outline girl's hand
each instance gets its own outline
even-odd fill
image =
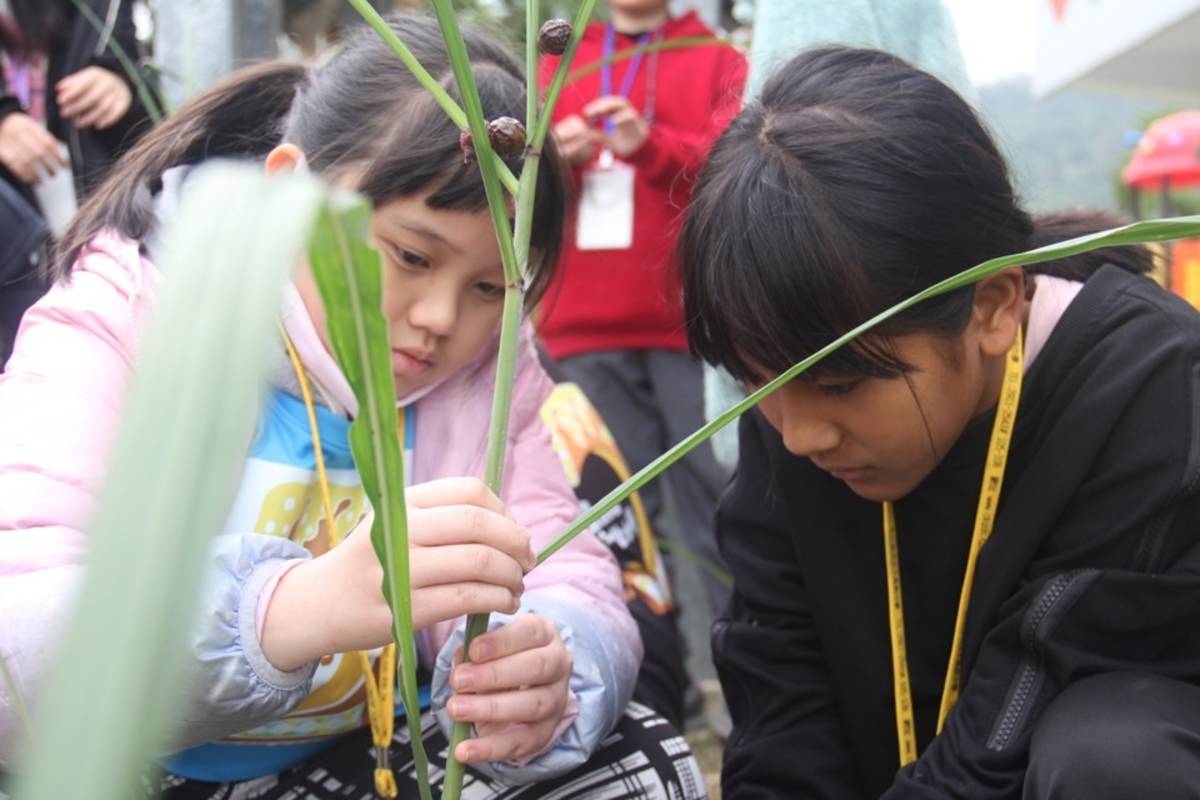
[[[585,119],[578,115],[569,115],[554,125],[553,132],[560,154],[574,167],[590,162],[594,157],[598,148],[604,141],[604,136],[589,125]]]
[[[457,663],[450,676],[450,685],[458,693],[447,702],[447,712],[453,720],[474,723],[478,737],[461,742],[454,753],[461,763],[475,763],[522,760],[535,756],[547,748],[568,705],[572,659],[552,622],[532,614],[526,614],[471,641],[471,663]],[[455,661],[461,662],[461,649]]]
[[[62,116],[73,120],[77,128],[83,129],[93,127],[101,130],[109,128],[122,118],[128,111],[132,102],[132,94],[129,87],[121,77],[106,69],[96,66],[89,66],[60,80],[56,86],[58,107]]]
[[[614,126],[607,138],[613,153],[618,157],[624,159],[633,155],[646,143],[650,133],[650,126],[635,107],[625,97],[613,95],[599,98],[588,104],[584,110],[585,116],[594,123],[609,118]]]
[[[471,613],[512,612],[518,607],[525,573],[536,563],[527,532],[510,519],[500,501],[478,480],[462,478],[436,481],[407,490],[413,622],[416,629]],[[364,519],[340,546],[312,560],[299,564],[282,577],[272,596],[260,634],[263,653],[276,668],[287,672],[324,655],[379,647],[392,641],[392,614],[382,592],[383,570],[370,541],[371,517]]]
[[[42,175],[51,175],[67,165],[60,142],[32,117],[20,112],[6,114],[0,121],[0,162],[17,178],[26,184],[39,185]]]

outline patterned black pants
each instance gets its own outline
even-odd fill
[[[533,785],[514,787],[496,782],[468,769],[462,793],[463,800],[600,800],[703,800],[707,797],[701,772],[683,736],[661,717],[645,707],[632,702],[614,731],[587,763],[565,775]],[[246,782],[227,784],[204,783],[167,775],[160,786],[164,800],[362,800],[377,800],[372,779],[376,760],[368,731],[364,729],[347,737],[309,762],[281,773]],[[390,749],[401,800],[415,800],[419,797],[409,747],[407,727],[400,726]],[[429,713],[422,717],[425,747],[430,759],[430,773],[435,796],[439,795],[448,743]]]

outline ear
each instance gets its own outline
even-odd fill
[[[1025,280],[1023,272],[1018,266],[1002,271],[979,282],[976,286],[971,325],[974,329],[981,353],[985,356],[996,357],[1002,356],[1010,350],[1016,339],[1018,329],[1023,323],[1025,300]]]
[[[297,145],[290,143],[282,143],[274,148],[268,155],[265,162],[265,170],[268,174],[281,173],[302,172],[306,170],[307,166],[305,155]]]

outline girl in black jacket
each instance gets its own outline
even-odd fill
[[[66,164],[59,143],[65,144],[81,199],[103,178],[108,166],[134,142],[134,137],[148,126],[149,119],[132,80],[115,56],[113,42],[136,62],[139,52],[132,15],[132,0],[83,0],[93,19],[78,10],[73,0],[7,0],[11,14],[0,13],[0,176],[32,200],[28,186],[39,181],[39,172],[52,173]]]
[[[740,421],[740,467],[718,511],[718,540],[737,584],[733,602],[714,630],[714,655],[734,721],[722,775],[724,798],[1161,798],[1198,796],[1200,786],[1200,316],[1141,275],[1146,259],[1123,253],[1124,268],[1093,258],[1041,271],[1012,269],[904,312],[779,391]],[[804,53],[782,69],[721,137],[696,187],[680,244],[689,332],[696,353],[758,386],[846,331],[915,292],[978,262],[1026,249],[1035,241],[1034,222],[1017,204],[1003,159],[968,105],[936,79],[882,52],[833,47]],[[1071,220],[1060,216],[1045,221],[1070,235]]]

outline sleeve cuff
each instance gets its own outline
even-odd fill
[[[493,778],[516,786],[559,776],[585,763],[616,724],[632,696],[638,667],[637,660],[618,646],[613,636],[605,636],[594,616],[574,607],[553,594],[532,592],[524,598],[518,614],[534,613],[555,623],[561,639],[573,657],[569,704],[573,701],[575,717],[564,716],[548,749],[522,764],[492,763],[473,767]],[[432,686],[432,706],[439,724],[448,737],[454,725],[444,708],[452,693],[448,681],[453,655],[462,642],[464,630],[461,625],[441,649],[436,662]],[[516,616],[492,614],[489,631],[512,620]]]

